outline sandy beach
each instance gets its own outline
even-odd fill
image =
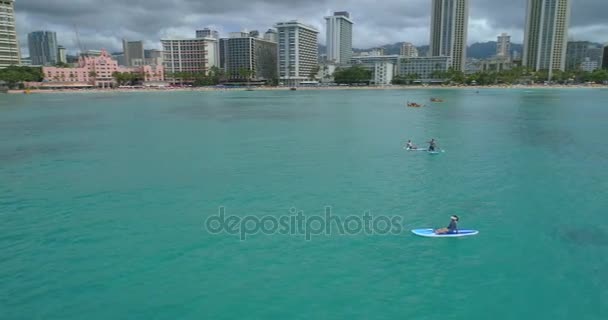
[[[594,85],[505,85],[483,86],[444,86],[440,85],[418,86],[400,86],[396,85],[386,86],[341,86],[297,87],[297,90],[412,90],[431,89],[435,90],[440,89],[461,89],[472,90],[495,89],[568,89],[595,88],[600,88],[607,89],[608,85],[592,84]],[[246,91],[248,88],[241,87],[237,88],[215,87],[204,87],[166,88],[133,88],[97,89],[38,89],[16,90],[8,90],[8,94],[22,94],[27,93],[31,94],[40,93],[101,93],[105,92],[109,93],[126,92],[181,92],[189,92],[193,91],[197,92],[214,91]],[[289,91],[290,87],[252,87],[251,89],[255,91]]]

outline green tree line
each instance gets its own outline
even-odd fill
[[[194,86],[205,86],[216,85],[225,79],[225,75],[224,71],[217,67],[214,66],[209,69],[209,71],[205,74],[201,72],[196,73],[192,72],[179,72],[169,73],[171,72],[165,74],[166,79],[172,79],[176,82],[181,84],[188,83],[192,84]],[[243,75],[245,75],[244,72],[243,70]]]
[[[367,70],[360,66],[353,66],[348,68],[337,68],[334,72],[333,76],[336,83],[341,84],[349,84],[370,83],[372,76],[372,72],[369,70]]]
[[[22,82],[39,82],[43,80],[44,76],[42,68],[38,67],[18,66],[10,66],[0,70],[0,81],[5,81],[9,88],[23,88]]]
[[[542,83],[549,80],[549,75],[548,71],[540,71],[534,72],[524,67],[516,67],[511,69],[496,72],[492,71],[478,72],[472,74],[466,75],[462,72],[451,69],[446,72],[434,72],[432,76],[437,79],[445,79],[445,81],[454,84],[465,84],[469,85],[474,84],[479,85],[512,84],[531,82]],[[608,70],[599,69],[592,72],[588,72],[580,70],[572,71],[554,71],[550,80],[552,82],[560,84],[575,83],[582,83],[591,82],[600,84],[608,80]]]

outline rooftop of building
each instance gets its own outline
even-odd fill
[[[195,41],[202,40],[218,42],[218,39],[211,37],[193,38],[189,38],[176,37],[172,38],[169,38],[161,39],[161,43],[163,41]]]
[[[319,31],[314,27],[313,26],[302,23],[297,20],[290,20],[292,21],[280,22],[279,22],[275,24],[275,28],[286,27],[298,27],[310,30],[311,31],[318,33]]]

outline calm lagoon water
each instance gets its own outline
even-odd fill
[[[129,93],[7,95],[0,98],[0,319],[336,319],[608,319],[608,227],[605,220],[608,203],[608,90],[594,89],[490,90],[476,90],[295,91]],[[291,207],[310,215],[322,215],[328,205],[336,217],[370,214],[401,217],[403,230],[399,235],[317,235],[307,242],[302,235],[250,235],[242,242],[236,234],[209,234],[204,223],[223,206],[229,216],[289,216]],[[461,217],[460,227],[481,230],[478,236],[459,239],[425,239],[409,234],[411,228],[445,226],[453,213]],[[420,144],[434,137],[446,152],[436,156],[401,149],[407,138]],[[427,102],[432,95],[446,100],[420,109],[404,107],[406,101]]]

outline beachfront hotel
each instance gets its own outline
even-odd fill
[[[77,68],[43,67],[44,79],[47,86],[62,87],[79,86],[83,87],[88,86],[92,86],[104,88],[110,88],[116,84],[113,74],[116,72],[125,73],[136,73],[141,74],[145,82],[157,82],[164,81],[164,68],[160,66],[123,67],[119,66],[117,61],[113,59],[104,49],[99,56],[80,56]]]
[[[408,42],[404,42],[401,47],[400,50],[400,55],[406,57],[418,57],[419,53],[417,48],[413,44]]]
[[[559,70],[564,71],[566,64],[567,39],[570,11],[570,0],[528,0],[524,38],[524,44],[523,65],[530,68],[535,71],[542,70]]]
[[[239,81],[248,80],[269,82],[273,79],[277,78],[277,43],[245,33],[232,33],[230,38],[221,39],[221,65],[225,72],[229,80],[235,80]],[[246,70],[252,74],[249,76],[244,76],[241,70]]]
[[[311,74],[318,67],[318,48],[317,44],[318,32],[315,28],[295,21],[280,22],[275,25],[278,32],[278,47],[279,51],[278,56],[279,81],[285,85],[293,86],[309,79]]]
[[[431,28],[430,45],[429,50],[430,56],[436,57],[439,56],[446,56],[451,58],[452,67],[456,70],[465,72],[466,57],[469,4],[469,0],[432,0]]]
[[[14,0],[0,0],[0,68],[4,68],[13,65],[20,65],[20,50],[17,36],[15,19],[14,8]]]
[[[326,40],[327,62],[338,64],[347,64],[352,56],[352,44],[353,32],[352,34],[353,23],[348,12],[343,11],[339,12],[334,12],[333,16],[325,16],[326,24]]]
[[[53,65],[59,62],[58,55],[59,51],[58,46],[56,33],[51,31],[35,31],[28,34],[28,47],[32,65],[44,66],[47,65]]]
[[[400,57],[400,58],[396,67],[396,74],[405,77],[409,75],[416,75],[416,81],[425,83],[432,82],[442,82],[444,79],[439,79],[434,75],[438,72],[447,72],[452,65],[451,58],[446,56],[439,56],[435,57]]]
[[[185,72],[192,73],[202,73],[206,74],[212,66],[219,67],[219,50],[218,39],[207,37],[206,38],[184,39],[165,39],[161,40],[163,51],[163,64],[167,73]]]

